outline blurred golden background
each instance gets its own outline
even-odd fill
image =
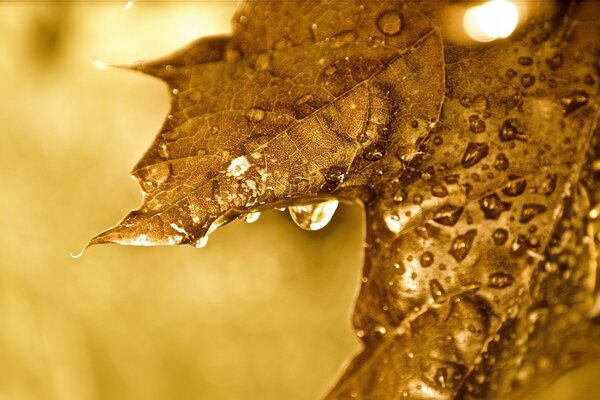
[[[237,221],[215,232],[204,250],[183,246],[168,248],[95,246],[75,261],[68,254],[79,252],[89,237],[112,224],[141,201],[138,186],[127,174],[156,134],[168,110],[167,92],[162,82],[133,72],[95,69],[91,60],[117,64],[164,55],[203,35],[227,32],[236,2],[137,2],[126,12],[124,2],[0,2],[0,219],[3,231],[0,243],[0,400],[52,399],[315,399],[326,389],[344,361],[359,345],[350,328],[349,316],[360,273],[361,215],[358,207],[342,206],[328,227],[318,232],[305,232],[296,227],[285,212],[268,211],[252,226]],[[535,399],[600,399],[600,362],[567,375]]]

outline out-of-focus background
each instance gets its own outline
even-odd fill
[[[126,1],[98,2],[0,2],[0,329],[0,400],[189,399],[316,399],[326,388],[346,358],[359,347],[350,329],[349,314],[358,283],[361,260],[361,211],[356,207],[342,206],[328,227],[319,232],[307,233],[296,227],[285,213],[267,212],[252,226],[236,221],[213,234],[206,248],[199,250],[191,247],[151,248],[96,246],[76,261],[68,255],[79,251],[90,236],[118,221],[125,212],[138,206],[141,199],[138,186],[127,173],[150,143],[168,110],[167,91],[161,82],[132,72],[94,69],[93,60],[117,64],[164,55],[203,35],[228,32],[235,1],[136,2],[126,11]],[[600,392],[599,363],[565,376],[537,399],[595,399]]]

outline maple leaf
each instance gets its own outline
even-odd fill
[[[344,1],[300,2],[262,1],[242,3],[235,15],[232,36],[202,38],[169,57],[129,67],[166,81],[171,91],[171,112],[154,142],[133,170],[144,192],[143,206],[127,215],[118,225],[92,238],[90,244],[110,242],[135,245],[204,244],[207,234],[235,217],[273,207],[306,205],[332,199],[361,202],[365,209],[367,233],[362,283],[353,314],[353,325],[364,346],[325,397],[329,399],[482,399],[500,396],[517,398],[600,353],[595,248],[600,196],[596,160],[599,156],[600,5],[595,2],[527,2],[528,17],[509,39],[483,44],[456,38],[456,14],[466,6],[442,1]],[[293,212],[296,220],[309,226],[322,207],[306,206]]]

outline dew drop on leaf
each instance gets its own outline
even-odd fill
[[[196,241],[194,245],[197,248],[204,248],[206,245],[208,241],[208,236],[203,236]]]
[[[485,143],[480,143],[470,142],[467,147],[463,156],[462,163],[463,167],[467,168],[471,167],[475,165],[488,155],[489,151],[489,146]]]
[[[399,12],[395,10],[391,10],[383,13],[378,17],[377,22],[377,26],[381,32],[386,35],[391,36],[399,34],[402,28],[402,20],[401,16]]]
[[[242,221],[248,223],[252,223],[256,222],[259,218],[261,214],[259,211],[255,211],[257,212],[253,212],[242,214],[237,218],[241,220]]]
[[[294,222],[302,229],[313,231],[321,229],[329,223],[333,216],[338,206],[339,202],[336,200],[330,200],[324,202],[313,204],[297,206],[290,206],[289,209],[290,214]]]
[[[496,272],[489,275],[488,286],[493,288],[500,289],[510,286],[514,282],[514,277],[510,274],[503,272]]]

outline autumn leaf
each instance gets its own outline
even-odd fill
[[[301,2],[261,1],[242,3],[234,17],[232,36],[202,38],[169,57],[129,67],[166,81],[171,92],[171,111],[157,137],[132,172],[144,191],[143,204],[114,227],[92,238],[90,244],[111,242],[130,245],[205,244],[208,234],[233,218],[287,205],[297,223],[309,229],[321,226],[339,200],[362,203],[366,216],[365,261],[362,283],[353,314],[353,325],[364,346],[324,398],[331,399],[454,399],[517,398],[554,379],[560,373],[600,355],[595,243],[600,202],[599,142],[600,5],[596,2],[528,2],[522,5],[523,19],[511,37],[481,44],[461,34],[465,3],[434,1],[345,1]]]

